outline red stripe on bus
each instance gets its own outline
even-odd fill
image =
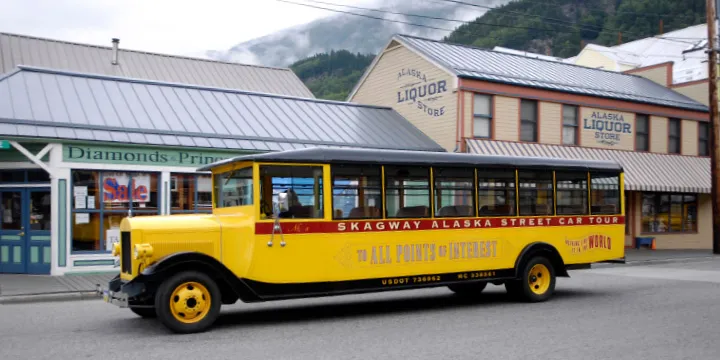
[[[288,219],[280,219],[282,234],[325,233],[347,233],[370,232],[397,231],[444,230],[461,229],[504,228],[541,227],[568,226],[606,225],[621,225],[625,223],[625,217],[616,215],[594,215],[596,216],[526,217],[479,218],[458,218],[395,220],[359,220],[294,222]],[[256,223],[255,234],[271,234],[274,226],[273,222]]]

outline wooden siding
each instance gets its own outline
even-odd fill
[[[454,86],[454,77],[403,46],[398,46],[384,52],[350,101],[359,103],[386,106],[392,107],[415,126],[426,134],[448,151],[453,151],[456,145],[458,126],[457,105],[458,100]],[[429,88],[437,90],[442,81],[445,91],[429,96]],[[413,90],[416,95],[423,94],[426,96],[417,96],[415,100],[408,98]]]
[[[541,102],[539,106],[540,108],[540,133],[539,140],[541,143],[554,144],[560,144],[562,137],[562,105],[560,104],[549,102]],[[582,126],[582,121],[578,118],[578,124]]]
[[[668,119],[664,117],[652,116],[650,118],[650,152],[664,153],[668,153]]]

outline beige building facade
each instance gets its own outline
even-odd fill
[[[612,160],[620,162],[625,169],[626,247],[635,246],[640,238],[654,238],[658,249],[712,249],[712,232],[710,191],[709,132],[707,106],[690,95],[696,84],[674,87],[672,83],[672,64],[660,64],[647,69],[637,69],[631,74],[590,68],[407,36],[395,36],[376,58],[348,97],[351,102],[392,107],[448,151],[503,155]]]

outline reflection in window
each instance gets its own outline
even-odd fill
[[[588,209],[587,202],[588,196],[587,173],[581,172],[574,173],[566,172],[556,172],[556,193],[557,203],[556,207],[558,215],[584,215],[588,213]]]
[[[435,190],[435,209],[437,217],[470,217],[475,216],[475,208],[473,199],[474,173],[474,169],[452,168],[433,168],[433,175]]]
[[[697,232],[697,210],[698,204],[697,196],[693,194],[644,193],[642,194],[642,207],[641,232],[646,233],[683,232]]]
[[[553,173],[549,171],[518,171],[518,177],[519,189],[518,187],[520,216],[545,215],[551,215],[554,213],[553,198]]]
[[[36,230],[51,231],[51,196],[50,191],[30,191],[30,229]]]
[[[570,105],[563,105],[562,111],[563,113],[562,141],[564,145],[577,145],[578,143],[577,135],[579,134],[578,113],[578,107]]]
[[[492,97],[489,95],[475,94],[474,99],[474,122],[473,126],[474,136],[478,138],[491,138],[492,132]]]
[[[377,166],[333,166],[332,171],[333,209],[333,219],[373,219],[382,218],[382,198],[381,167]]]
[[[514,170],[510,170],[484,171],[478,170],[478,202],[479,216],[502,216],[515,215],[516,211],[516,179]]]
[[[253,190],[252,167],[245,167],[247,168],[233,170],[225,173],[215,175],[215,179],[216,205],[217,208],[252,205],[253,203]]]
[[[385,173],[386,210],[388,218],[421,218],[430,216],[430,192],[429,169],[430,168],[393,166],[385,166]]]
[[[5,192],[0,192],[0,215],[3,219],[0,223],[0,229],[5,230],[20,230],[22,226],[22,195],[20,191],[7,191]]]
[[[591,183],[591,214],[621,214],[619,175],[617,174],[590,173]]]
[[[635,126],[636,138],[635,142],[637,151],[649,151],[649,123],[648,116],[641,114],[637,114],[635,122]]]
[[[113,241],[119,240],[119,230],[122,219],[128,216],[143,216],[156,215],[160,213],[158,197],[158,173],[101,171],[73,170],[71,183],[72,209],[71,219],[72,223],[72,251],[90,251],[111,252]]]
[[[212,209],[212,188],[210,175],[192,174],[179,174],[173,173],[170,178],[171,206],[171,213],[196,212],[210,212]]]
[[[261,214],[271,218],[277,205],[277,194],[282,193],[288,194],[288,200],[289,210],[281,213],[280,218],[324,218],[323,193],[323,168],[319,166],[260,166]]]

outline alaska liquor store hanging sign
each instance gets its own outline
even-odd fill
[[[63,149],[63,161],[68,162],[98,163],[107,164],[150,165],[173,166],[183,166],[194,167],[208,164],[243,154],[242,152],[223,152],[188,149],[145,148],[137,147],[109,146],[76,145],[64,144]]]
[[[593,146],[617,149],[621,149],[632,150],[634,143],[634,115],[630,113],[619,112],[588,108],[583,108],[580,125],[582,136],[582,145],[587,146]]]
[[[411,106],[428,116],[435,117],[439,117],[444,116],[447,110],[440,100],[446,95],[448,88],[447,80],[429,78],[425,72],[415,68],[403,68],[397,72],[396,80],[401,83],[397,92],[397,104]]]

